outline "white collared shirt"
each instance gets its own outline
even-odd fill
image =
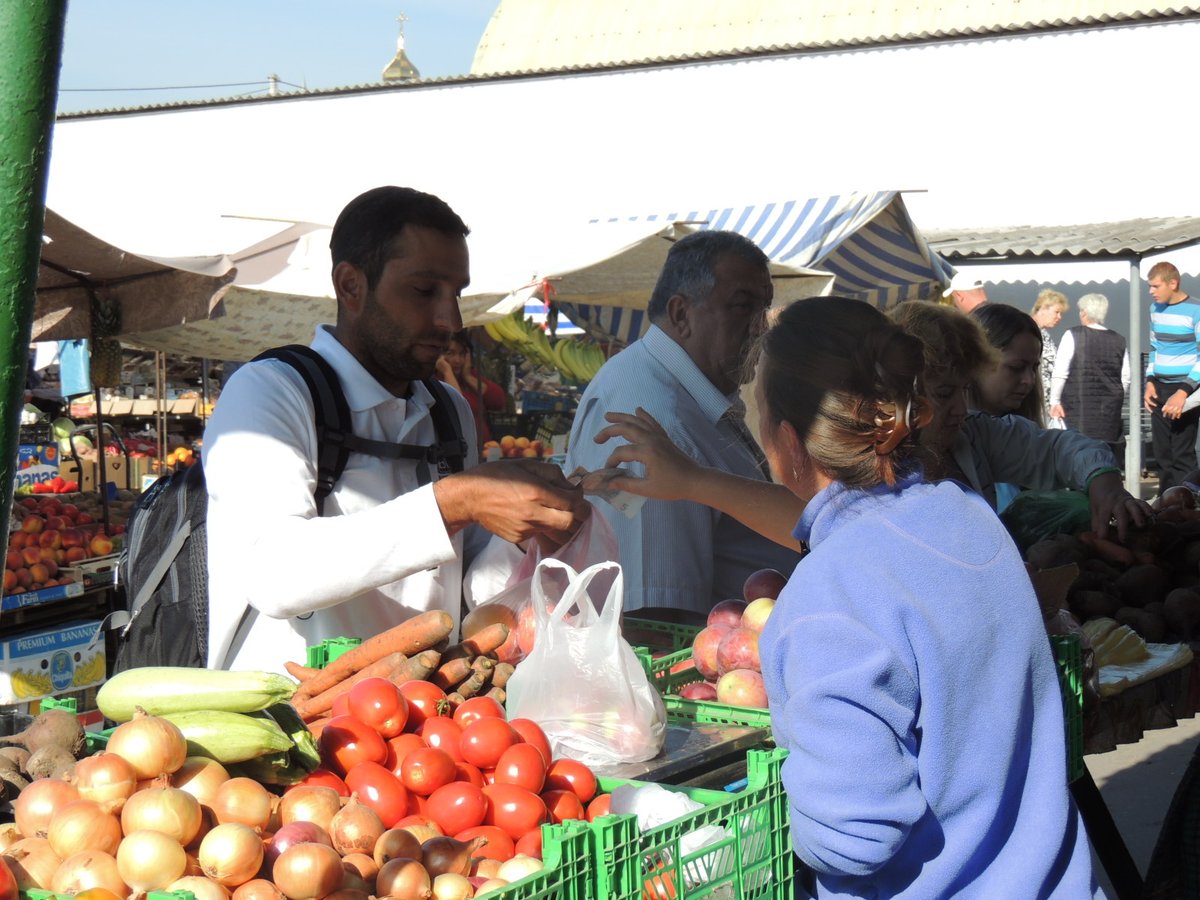
[[[369,637],[420,611],[442,607],[458,621],[461,598],[463,535],[448,536],[430,484],[419,486],[415,462],[354,454],[318,517],[314,498],[317,450],[312,399],[300,375],[289,364],[270,359],[240,367],[226,386],[205,431],[203,459],[209,495],[208,538],[210,608],[209,667],[281,671],[285,660],[304,662],[306,648],[330,637]],[[434,443],[435,433],[429,410],[434,400],[422,383],[413,382],[409,398],[397,398],[380,385],[336,339],[328,326],[319,326],[312,345],[337,371],[350,409],[354,434],[367,439],[425,445]],[[450,390],[468,444],[467,467],[479,458],[472,416],[465,399]]]
[[[566,471],[581,465],[590,470],[601,469],[621,439],[597,445],[592,437],[609,424],[603,417],[609,411],[632,413],[641,405],[659,421],[675,444],[701,464],[758,480],[764,479],[756,458],[728,417],[737,415],[739,397],[723,395],[696,366],[684,349],[654,325],[642,338],[607,362],[583,394],[572,429]],[[632,520],[603,501],[595,503],[617,532],[625,587],[625,609],[672,606],[705,613],[720,599],[740,598],[745,578],[759,568],[775,568],[789,576],[800,555],[774,543],[718,511],[697,503],[648,500]],[[642,475],[641,465],[631,467]]]

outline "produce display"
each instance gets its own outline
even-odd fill
[[[556,369],[569,380],[580,383],[586,383],[595,377],[606,358],[602,349],[595,343],[574,338],[561,338],[552,343],[544,330],[525,317],[523,310],[519,309],[507,316],[485,323],[484,328],[493,340],[510,348],[539,365]]]
[[[500,451],[500,456],[504,458],[533,458],[548,457],[554,454],[553,448],[548,444],[540,440],[506,434],[495,440],[485,441],[482,446],[485,456],[488,450],[495,449]]]
[[[696,636],[692,644],[691,665],[702,679],[682,685],[678,692],[683,699],[713,701],[740,707],[767,708],[767,697],[762,677],[758,648],[759,638],[787,578],[774,569],[763,569],[750,574],[743,586],[744,599],[729,599],[717,603],[708,614],[706,626]],[[679,670],[689,668],[685,662]]]
[[[119,491],[109,505],[110,525],[107,529],[101,524],[102,512],[98,495],[86,494],[27,497],[17,500],[12,507],[14,523],[8,541],[3,579],[3,594],[16,594],[74,582],[74,577],[60,573],[60,569],[92,558],[107,556],[118,550],[129,514],[136,502],[136,497],[132,491]]]

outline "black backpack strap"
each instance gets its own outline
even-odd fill
[[[434,398],[435,403],[431,411],[437,442],[436,453],[439,463],[444,460],[452,472],[463,472],[467,450],[467,444],[464,438],[457,410],[445,385],[434,376],[422,381]]]
[[[253,360],[276,359],[291,365],[303,378],[313,399],[317,442],[317,486],[314,493],[318,514],[323,514],[324,499],[331,493],[347,464],[351,450],[349,439],[353,437],[350,411],[338,377],[331,365],[314,349],[302,345],[289,345],[264,351]]]

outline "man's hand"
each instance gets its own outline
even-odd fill
[[[1088,493],[1092,530],[1099,537],[1108,538],[1111,523],[1115,521],[1118,540],[1124,541],[1131,526],[1142,527],[1153,517],[1153,510],[1145,501],[1135,498],[1126,491],[1119,473],[1110,472],[1095,477],[1089,486]]]
[[[1143,404],[1146,411],[1152,413],[1157,405],[1157,391],[1154,382],[1147,380],[1144,392],[1144,400]]]
[[[452,534],[475,521],[489,531],[515,544],[542,535],[551,543],[560,544],[576,531],[592,510],[581,489],[570,484],[556,465],[531,460],[512,460],[483,464],[464,472],[441,479],[434,484],[434,494],[448,531]]]
[[[1162,413],[1165,418],[1172,419],[1178,419],[1182,414],[1184,404],[1188,397],[1188,393],[1184,389],[1179,389],[1169,397],[1167,401],[1163,406]]]
[[[595,443],[604,443],[615,436],[625,438],[629,443],[614,448],[605,465],[607,469],[626,462],[639,462],[645,466],[645,477],[631,475],[614,478],[607,484],[614,489],[661,500],[690,499],[690,490],[695,487],[699,465],[673,443],[665,430],[645,409],[639,407],[635,415],[613,412],[606,413],[605,418],[611,423],[594,436]]]

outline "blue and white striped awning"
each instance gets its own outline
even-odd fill
[[[911,221],[899,191],[852,194],[721,209],[695,209],[621,219],[594,220],[598,222],[683,222],[696,229],[734,230],[756,242],[773,261],[794,266],[824,270],[834,275],[833,294],[864,300],[885,308],[903,300],[933,297],[949,280],[952,268],[930,248]],[[645,310],[595,305],[563,304],[566,314],[595,337],[628,343],[640,336],[648,326]]]

